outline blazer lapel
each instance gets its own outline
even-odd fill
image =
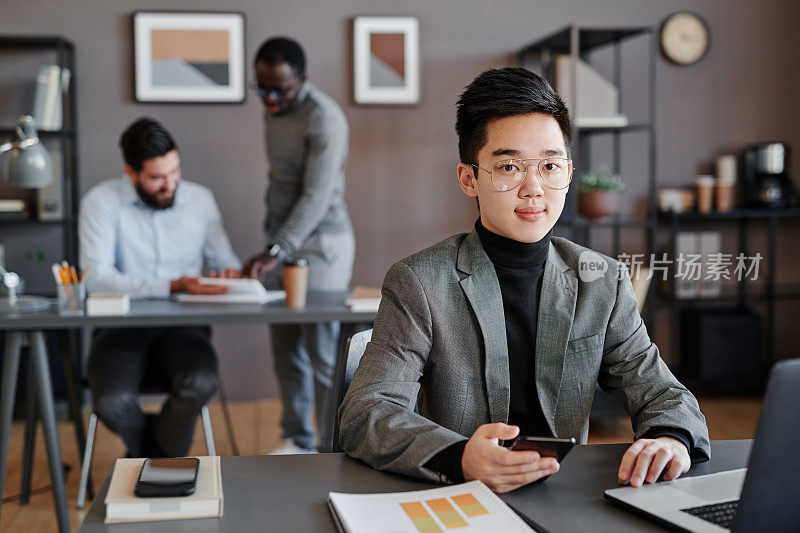
[[[535,370],[537,393],[543,413],[554,435],[558,436],[555,420],[556,409],[560,392],[566,349],[574,317],[577,297],[577,279],[551,243],[543,277],[539,304],[535,359]]]
[[[501,291],[495,270],[484,249],[476,232],[472,231],[463,241],[458,252],[457,269],[466,275],[460,282],[479,324],[484,343],[485,361],[484,370],[489,411],[491,422],[507,422],[510,398],[510,385],[506,331]]]

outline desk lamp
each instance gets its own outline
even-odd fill
[[[0,143],[0,153],[12,151],[6,166],[6,180],[12,187],[28,189],[36,189],[48,186],[54,180],[50,158],[46,149],[39,141],[32,116],[24,115],[18,120],[16,131],[17,138]],[[49,308],[49,302],[47,298],[32,296],[17,296],[16,291],[20,281],[19,276],[13,272],[9,272],[0,265],[0,276],[9,296],[0,300],[0,315],[35,312]]]
[[[53,172],[50,157],[45,147],[39,142],[33,118],[28,115],[24,115],[19,118],[16,130],[17,138],[0,144],[0,153],[12,151],[6,166],[6,181],[13,187],[27,189],[37,189],[45,187],[51,184],[53,180]]]

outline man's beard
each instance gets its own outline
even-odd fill
[[[164,200],[160,200],[154,195],[149,193],[142,188],[141,184],[137,182],[135,186],[138,195],[142,202],[151,207],[161,210],[171,208],[174,203],[175,195],[177,192],[177,186],[171,197]]]

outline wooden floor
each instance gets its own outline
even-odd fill
[[[21,506],[15,497],[19,494],[23,433],[24,429],[21,422],[15,422],[12,429],[8,468],[0,520],[0,532],[51,532],[57,529],[45,449],[41,428],[38,433],[32,485],[34,492],[28,505]],[[235,402],[230,405],[236,439],[242,455],[264,454],[279,444],[280,403],[276,400]],[[707,419],[712,440],[747,438],[752,437],[760,407],[760,399],[700,398],[701,408]],[[80,459],[72,425],[67,422],[59,422],[59,434],[66,473],[66,487],[71,527],[77,531],[85,512],[77,510],[76,505],[80,472]],[[125,451],[121,440],[99,423],[93,462],[93,474],[96,489],[100,486],[116,458],[124,455]],[[589,438],[589,443],[629,442],[632,436],[630,420],[620,419],[593,423]],[[220,455],[233,455],[219,404],[210,404],[217,450]],[[206,455],[201,428],[199,424],[190,455]]]

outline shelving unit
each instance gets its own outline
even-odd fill
[[[748,247],[748,228],[753,223],[761,222],[766,223],[766,253],[763,258],[763,270],[766,274],[763,292],[748,290],[748,279],[737,280],[735,293],[728,292],[714,298],[702,298],[680,299],[676,297],[676,282],[673,276],[670,281],[670,290],[667,298],[672,318],[670,336],[672,345],[677,347],[681,336],[679,315],[682,310],[701,308],[724,309],[749,309],[748,305],[755,302],[763,304],[765,308],[764,326],[762,336],[762,352],[760,356],[760,365],[761,373],[758,377],[758,385],[764,385],[769,368],[775,360],[775,333],[776,302],[783,300],[800,300],[800,284],[794,283],[778,284],[777,279],[777,267],[778,225],[780,221],[800,219],[800,208],[777,210],[750,208],[740,208],[724,212],[700,213],[696,212],[662,215],[661,218],[669,232],[672,257],[677,257],[676,234],[687,226],[698,227],[709,223],[726,224],[736,223],[737,227],[737,254],[742,253],[747,257],[751,256]]]
[[[647,203],[645,217],[617,216],[606,220],[591,221],[578,214],[577,199],[577,186],[572,186],[568,195],[563,213],[555,228],[572,240],[591,248],[595,229],[612,230],[613,257],[618,257],[621,251],[621,228],[641,228],[645,233],[645,253],[647,257],[653,252],[657,227],[655,159],[656,155],[655,135],[656,117],[656,70],[657,48],[655,32],[652,27],[612,28],[572,24],[548,36],[527,45],[517,53],[517,64],[543,76],[553,86],[555,56],[566,54],[571,55],[573,72],[573,87],[571,93],[577,95],[575,84],[578,59],[590,62],[589,54],[605,47],[610,47],[613,58],[611,69],[613,73],[611,81],[618,89],[618,109],[623,110],[626,96],[622,88],[623,72],[622,47],[633,38],[646,37],[648,48],[646,71],[648,88],[646,120],[632,123],[622,127],[578,128],[573,124],[571,133],[573,145],[573,160],[576,174],[574,182],[583,174],[589,171],[591,166],[590,139],[606,134],[611,136],[611,173],[620,174],[622,166],[622,135],[637,134],[647,136],[647,169],[644,176],[623,176],[623,180],[629,182],[639,178],[645,180]],[[650,329],[654,327],[652,305],[645,305],[645,319]],[[573,109],[577,109],[577,102],[571,102]],[[652,292],[652,286],[648,292],[648,301]]]
[[[56,297],[56,291],[51,269],[52,262],[65,260],[74,265],[78,264],[77,218],[79,199],[75,49],[71,42],[61,36],[0,36],[0,58],[11,61],[15,67],[29,62],[32,66],[21,70],[0,68],[0,84],[11,76],[18,75],[9,85],[14,87],[18,93],[31,91],[22,99],[19,94],[4,94],[12,104],[3,106],[3,112],[0,116],[0,139],[15,135],[14,123],[21,114],[32,114],[33,96],[39,66],[43,64],[55,64],[70,71],[69,85],[62,95],[63,124],[60,131],[45,131],[37,129],[38,136],[50,153],[56,146],[60,154],[60,174],[53,178],[61,181],[63,216],[58,220],[38,220],[35,205],[35,191],[25,192],[29,207],[29,217],[21,219],[0,219],[0,239],[5,245],[5,259],[8,267],[18,272],[26,281],[25,293]],[[75,377],[80,375],[80,356],[83,352],[80,335],[74,330],[60,330],[48,334],[48,350],[57,402],[56,411],[67,411],[74,425],[76,440],[82,457],[85,444],[85,434],[80,407],[80,392]],[[23,460],[23,481],[19,503],[27,503],[30,496],[30,472],[32,461],[35,432],[35,424],[26,424],[26,451]],[[28,379],[21,373],[17,387],[17,415],[22,415],[23,399],[33,387],[33,381]],[[67,407],[60,400],[67,395]],[[23,367],[23,373],[30,370]]]
[[[0,231],[4,241],[11,240],[17,248],[23,241],[28,250],[15,249],[6,242],[6,260],[11,268],[17,269],[28,282],[25,292],[54,297],[55,291],[49,264],[58,260],[66,260],[72,264],[78,263],[77,214],[79,200],[77,132],[76,85],[74,47],[71,42],[61,36],[0,36],[0,53],[30,54],[37,59],[44,53],[51,54],[55,58],[49,62],[71,71],[68,90],[63,95],[63,128],[59,131],[37,131],[49,150],[56,146],[60,154],[61,175],[54,178],[62,180],[63,219],[57,220],[38,220],[33,205],[33,192],[28,199],[30,208],[29,217],[24,219],[0,219]],[[19,108],[14,115],[0,117],[0,139],[14,135],[13,123],[20,114],[32,114],[31,108]],[[46,234],[55,226],[61,227],[60,243],[62,249],[52,250]],[[46,260],[31,257],[40,253],[30,251],[30,245],[42,241],[41,248],[47,255]],[[31,89],[34,85],[36,72],[34,68],[31,81]]]

